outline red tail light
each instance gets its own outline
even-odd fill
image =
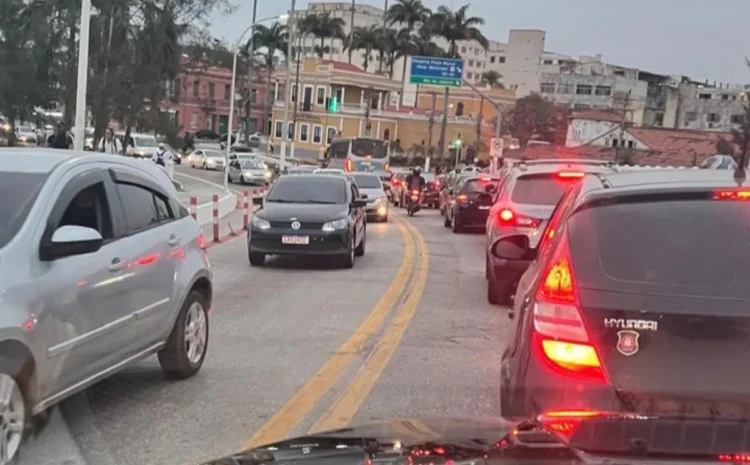
[[[607,378],[596,348],[587,331],[580,313],[574,271],[567,241],[562,239],[550,260],[550,266],[546,269],[537,292],[533,313],[534,336],[541,356],[554,371],[589,381],[607,383]]]
[[[721,200],[750,200],[750,190],[729,190],[727,191],[716,191],[714,194],[714,199]]]
[[[456,203],[460,205],[464,205],[468,204],[468,196],[464,194],[459,194],[461,195],[456,196]]]
[[[501,224],[505,226],[512,226],[535,227],[539,226],[541,220],[523,215],[517,214],[509,209],[502,209],[499,213],[499,219]]]
[[[204,249],[206,248],[206,243],[204,234],[201,232],[198,237],[198,244],[199,248]]]
[[[581,410],[561,411],[548,411],[538,416],[537,420],[549,431],[560,434],[567,438],[570,438],[583,420],[604,415],[604,412],[592,410]]]
[[[562,171],[557,173],[558,178],[567,178],[565,179],[574,178],[580,178],[584,177],[585,173],[576,171]]]
[[[345,165],[345,170],[349,172],[354,171],[353,161],[348,159],[347,158]]]

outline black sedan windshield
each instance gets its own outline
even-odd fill
[[[292,203],[335,204],[342,204],[346,203],[346,183],[343,179],[332,176],[301,176],[287,178],[283,177],[278,180],[270,191],[265,202]]]

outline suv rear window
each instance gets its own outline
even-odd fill
[[[15,172],[0,172],[0,249],[12,240],[25,221],[27,216],[47,178],[47,174]]]
[[[580,180],[576,178],[564,179],[559,178],[553,173],[545,173],[543,174],[534,174],[519,176],[513,186],[511,194],[511,201],[515,203],[524,204],[555,206],[570,186]]]
[[[482,179],[474,179],[466,182],[462,190],[466,193],[488,193],[487,188],[491,185],[495,185],[496,190],[500,181],[493,179],[488,180]]]
[[[750,298],[750,273],[747,268],[750,261],[750,203],[743,201],[691,200],[674,200],[645,203],[621,203],[587,209],[574,214],[569,221],[569,235],[575,271],[580,286],[612,290],[742,298]]]

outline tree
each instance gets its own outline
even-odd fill
[[[458,58],[460,57],[457,41],[475,41],[481,45],[485,50],[489,47],[489,42],[478,27],[484,25],[485,21],[481,17],[468,16],[468,9],[470,5],[467,4],[454,11],[445,6],[441,6],[431,17],[431,26],[435,34],[443,38],[449,43],[449,47],[448,51],[451,57]]]
[[[332,49],[333,40],[338,39],[342,40],[345,36],[344,32],[345,22],[342,18],[333,17],[330,12],[326,11],[318,14],[312,14],[305,17],[301,23],[300,31],[304,30],[307,34],[311,34],[320,40],[320,45],[315,48],[317,54],[322,59],[327,50],[329,54]],[[331,39],[331,47],[325,47],[325,39]]]
[[[353,29],[351,44],[348,45],[351,50],[364,50],[364,57],[363,68],[366,72],[369,66],[371,53],[375,50],[380,38],[380,27],[376,25],[369,25],[371,26],[357,27]]]
[[[386,23],[390,28],[397,24],[403,25],[398,34],[399,40],[399,55],[404,56],[411,54],[419,55],[417,45],[411,35],[418,25],[423,30],[424,26],[431,14],[431,10],[424,6],[422,0],[398,0],[390,6],[386,12]],[[402,72],[402,84],[405,80],[407,62],[404,60]],[[430,42],[431,37],[428,37],[426,42]],[[393,70],[391,69],[390,74],[392,79]],[[436,44],[432,43],[436,47],[432,51],[438,48]],[[429,32],[427,27],[424,32]]]
[[[523,147],[531,140],[540,140],[550,142],[555,142],[555,136],[559,131],[560,121],[565,119],[560,115],[560,110],[551,103],[537,94],[532,94],[517,100],[514,108],[510,110],[506,128],[510,134],[519,139],[519,143]]]
[[[504,88],[504,86],[500,80],[502,77],[497,71],[489,70],[482,73],[482,82],[488,85],[493,88]]]
[[[267,73],[265,93],[266,99],[263,116],[263,125],[264,131],[268,124],[267,120],[270,107],[272,105],[270,93],[270,87],[271,79],[276,63],[275,56],[278,51],[285,55],[288,53],[288,41],[289,39],[287,27],[279,23],[275,23],[270,26],[260,25],[255,25],[252,41],[253,48],[252,53],[253,56],[260,56],[263,60],[266,67]]]

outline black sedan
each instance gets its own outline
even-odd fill
[[[366,244],[366,228],[365,209],[367,201],[361,198],[358,187],[345,176],[301,174],[294,176],[283,176],[276,181],[266,197],[254,201],[262,207],[254,216],[247,234],[248,256],[251,266],[263,265],[267,255],[325,255],[339,257],[346,268],[353,268],[355,257],[364,255]]]

